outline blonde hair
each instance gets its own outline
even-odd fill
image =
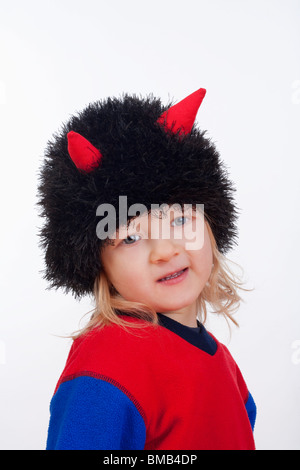
[[[93,312],[86,326],[80,330],[76,331],[70,336],[74,339],[96,327],[101,328],[107,325],[116,324],[124,328],[142,328],[148,326],[150,322],[154,326],[159,324],[158,317],[156,311],[148,305],[138,302],[127,301],[118,293],[108,279],[103,268],[94,283],[94,290],[95,308],[87,313]],[[197,317],[201,323],[205,323],[207,319],[207,306],[210,305],[213,309],[212,313],[218,314],[223,316],[229,325],[229,320],[238,326],[237,321],[233,318],[233,314],[238,310],[242,299],[238,293],[238,289],[245,291],[253,290],[242,287],[243,284],[231,270],[228,265],[228,259],[218,251],[216,242],[209,223],[206,221],[212,249],[213,259],[213,265],[210,277],[200,294],[196,302],[197,312]],[[119,316],[126,315],[145,321],[139,322],[128,322]],[[241,267],[232,261],[229,262]]]

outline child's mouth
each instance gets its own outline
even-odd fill
[[[184,269],[175,273],[170,276],[168,276],[157,281],[160,283],[171,285],[175,284],[178,282],[182,281],[187,276],[188,268],[184,268]]]

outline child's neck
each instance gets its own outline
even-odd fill
[[[197,320],[196,318],[197,314],[195,305],[194,304],[191,306],[189,306],[173,312],[159,312],[166,316],[186,326],[193,327],[197,327]]]

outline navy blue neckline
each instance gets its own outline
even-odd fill
[[[157,312],[160,324],[179,336],[191,344],[203,351],[211,355],[215,354],[217,350],[217,344],[215,340],[211,337],[203,325],[197,320],[198,327],[200,327],[199,331],[195,328],[186,326],[172,319],[161,313]]]

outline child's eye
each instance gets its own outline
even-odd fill
[[[133,237],[139,237],[139,235],[129,235],[127,238],[122,241],[122,244],[129,245],[133,244],[135,241],[137,240],[132,240]],[[125,243],[128,241],[130,242],[131,240],[133,243]]]
[[[178,221],[178,220],[181,221],[184,219],[187,221],[188,219],[187,217],[181,216],[176,218],[175,218],[173,222],[171,223]],[[177,226],[183,225],[183,223],[181,222],[177,223],[174,224]]]
[[[142,238],[139,235],[135,234],[131,235],[128,235],[126,239],[122,240],[121,244],[128,245],[133,245],[137,240],[133,237],[138,237]],[[175,222],[175,226],[181,226],[186,223],[189,219],[188,217],[181,216],[176,218],[172,221],[172,226],[174,227],[173,223],[174,224]]]

